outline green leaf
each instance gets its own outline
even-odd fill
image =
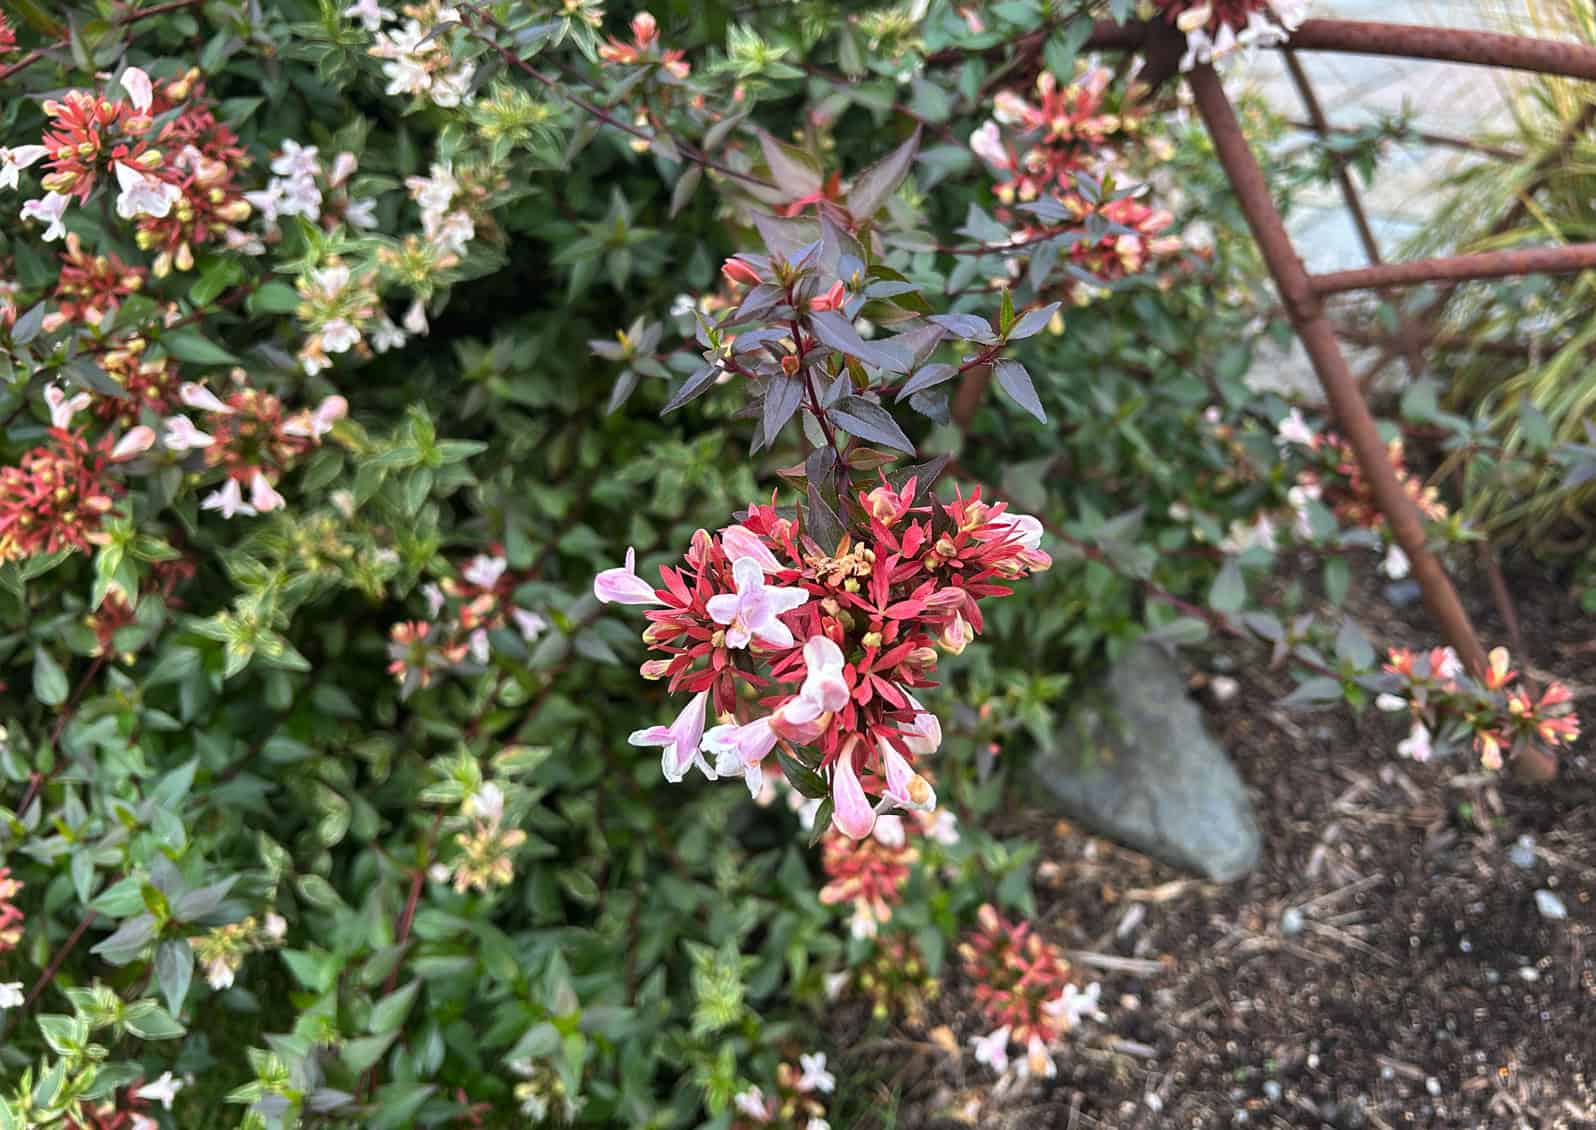
[[[373,1006],[367,1025],[368,1031],[378,1035],[395,1031],[400,1027],[410,1010],[421,987],[421,981],[413,981],[389,994]]]
[[[130,1031],[141,1038],[150,1040],[174,1039],[185,1035],[186,1029],[165,1011],[157,1007],[135,1017],[131,1012],[124,1018],[124,1022]]]
[[[830,789],[822,776],[782,750],[778,749],[777,754],[780,766],[788,782],[802,795],[811,799],[820,799],[830,796]]]
[[[1228,614],[1238,612],[1244,604],[1246,597],[1246,583],[1241,567],[1236,559],[1232,557],[1226,560],[1209,591],[1208,600],[1209,605],[1218,611]]]
[[[387,1050],[398,1035],[398,1031],[391,1031],[381,1034],[348,1040],[343,1045],[339,1057],[349,1069],[357,1074],[364,1072],[373,1066]]]
[[[191,981],[194,965],[193,950],[185,938],[164,940],[158,947],[155,962],[156,981],[165,999],[167,1009],[174,1014],[180,1013]]]
[[[198,330],[188,327],[181,327],[163,332],[158,341],[169,355],[179,360],[204,365],[236,365],[241,362],[235,355],[210,341]]]
[[[35,648],[32,678],[33,694],[38,701],[47,706],[58,706],[64,703],[69,693],[68,677],[47,649],[41,646]]]

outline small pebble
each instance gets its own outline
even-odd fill
[[[1236,679],[1225,675],[1214,676],[1210,681],[1209,687],[1215,701],[1220,704],[1224,704],[1233,700],[1239,692],[1240,686]]]
[[[1402,580],[1384,586],[1383,592],[1386,600],[1394,607],[1399,608],[1410,606],[1418,601],[1422,595],[1421,590],[1417,582],[1412,580]]]
[[[1262,1089],[1264,1095],[1269,1101],[1274,1102],[1280,1101],[1283,1091],[1281,1084],[1277,1081],[1271,1079],[1264,1082]]]
[[[1533,837],[1526,834],[1519,837],[1508,853],[1510,862],[1515,866],[1523,870],[1533,870],[1536,864],[1535,841]]]
[[[1519,967],[1518,974],[1524,981],[1531,983],[1537,982],[1540,976],[1539,971],[1533,967],[1529,966]]]
[[[1235,659],[1228,655],[1221,653],[1213,656],[1210,661],[1211,668],[1216,672],[1227,673],[1234,671],[1237,665]]]
[[[1500,983],[1501,977],[1499,972],[1494,969],[1488,969],[1485,975],[1488,983],[1494,985]]]
[[[1442,1088],[1439,1080],[1435,1077],[1431,1076],[1426,1078],[1425,1085],[1427,1092],[1433,1097],[1438,1097],[1441,1093]]]
[[[1566,906],[1560,897],[1548,890],[1540,889],[1535,892],[1534,896],[1537,908],[1542,917],[1552,920],[1562,920],[1567,918],[1568,914]]]
[[[1302,931],[1304,924],[1303,914],[1297,907],[1288,907],[1282,914],[1280,920],[1280,926],[1282,933],[1288,936],[1294,936]]]
[[[1163,1100],[1156,1092],[1147,1092],[1144,1097],[1145,1104],[1152,1112],[1157,1113],[1161,1111],[1163,1107]]]

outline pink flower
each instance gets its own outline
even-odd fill
[[[806,603],[810,596],[804,589],[796,587],[765,587],[764,570],[754,557],[742,557],[733,562],[733,571],[737,592],[710,597],[705,607],[715,623],[726,626],[725,638],[728,648],[746,648],[752,638],[771,647],[786,648],[793,646],[794,638],[790,630],[778,617]]]
[[[680,782],[695,762],[712,781],[717,775],[712,767],[701,757],[700,746],[703,739],[708,691],[702,691],[694,696],[672,724],[668,727],[658,725],[634,732],[628,737],[629,744],[636,746],[662,746],[662,771],[667,780],[673,783]]]
[[[971,1040],[976,1062],[990,1066],[994,1072],[1001,1074],[1006,1071],[1009,1063],[1008,1048],[1011,1031],[1010,1026],[1004,1026],[983,1037],[976,1037]]]
[[[125,220],[144,216],[159,219],[166,217],[175,203],[183,196],[178,187],[153,176],[147,176],[124,162],[116,162],[113,167],[121,191],[116,202],[116,213]]]
[[[835,712],[845,707],[851,694],[843,675],[845,660],[840,647],[828,638],[816,635],[804,644],[803,655],[806,665],[806,676],[800,690],[800,697],[816,706],[819,711]]]
[[[988,164],[999,169],[1006,169],[1010,167],[1011,162],[1007,151],[1003,145],[997,123],[989,120],[973,133],[969,140],[969,147],[976,155]]]
[[[179,398],[186,406],[208,412],[223,414],[233,414],[233,409],[224,403],[202,384],[191,382],[186,382],[179,387]]]
[[[335,423],[347,414],[347,401],[342,396],[334,395],[324,399],[312,413],[302,415],[285,423],[282,428],[283,434],[314,439],[318,440],[331,431]]]
[[[856,840],[863,839],[871,833],[876,815],[857,776],[852,757],[855,742],[851,741],[843,749],[832,766],[833,825],[844,835]]]
[[[208,495],[201,502],[201,508],[207,510],[219,510],[225,519],[229,519],[237,514],[254,515],[257,510],[244,502],[240,485],[236,479],[228,478],[222,487]]]
[[[265,513],[285,506],[285,500],[272,486],[263,472],[257,470],[251,480],[250,504],[258,513]]]
[[[525,641],[529,643],[534,641],[547,629],[548,624],[545,618],[538,614],[518,607],[512,607],[509,613],[517,628]]]
[[[133,458],[149,450],[154,444],[156,438],[153,429],[146,425],[139,425],[130,429],[113,447],[109,457],[112,462],[122,462]]]
[[[43,145],[27,145],[13,148],[0,147],[0,189],[17,187],[20,169],[29,167],[48,154],[49,150]]]
[[[44,398],[49,408],[52,427],[60,429],[70,428],[72,419],[77,413],[89,407],[92,397],[86,392],[80,392],[68,398],[59,385],[51,384],[44,390]]]
[[[916,714],[910,730],[905,734],[905,744],[910,752],[918,756],[928,756],[937,752],[943,739],[939,720],[936,715],[922,711]],[[910,702],[919,711],[920,704],[910,696]]]
[[[123,73],[119,81],[135,109],[142,113],[149,110],[153,100],[153,92],[151,80],[141,68],[129,67]]]
[[[42,236],[43,241],[50,242],[61,238],[67,233],[62,219],[71,197],[48,191],[43,198],[25,201],[19,214],[21,218],[38,220],[46,222],[48,226]]]
[[[776,744],[777,736],[771,726],[771,718],[765,717],[741,725],[733,723],[717,725],[706,732],[702,742],[702,748],[716,756],[715,768],[718,774],[728,776],[741,773],[753,797],[757,797],[763,786],[763,762]]]
[[[615,602],[632,605],[651,604],[665,604],[666,602],[658,598],[653,587],[635,574],[635,548],[628,547],[624,567],[606,570],[597,575],[594,582],[594,594],[601,603]]]
[[[878,746],[886,778],[886,788],[877,807],[878,812],[893,806],[909,810],[932,811],[936,804],[935,792],[925,778],[916,773],[906,759],[884,739],[879,739]]]
[[[734,562],[747,556],[757,561],[765,572],[779,572],[783,567],[759,535],[741,525],[733,525],[720,530],[721,544],[728,558]]]
[[[474,585],[490,590],[495,587],[507,568],[507,560],[500,556],[476,555],[462,573],[464,579]]]
[[[1409,737],[1398,744],[1397,751],[1400,756],[1407,757],[1419,762],[1428,762],[1433,752],[1430,732],[1422,721],[1415,720],[1412,724]]]
[[[165,431],[162,437],[162,444],[169,450],[176,452],[205,448],[213,444],[213,436],[197,429],[188,417],[176,414],[165,421]]]

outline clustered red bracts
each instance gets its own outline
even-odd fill
[[[940,746],[940,726],[912,695],[932,685],[939,647],[957,653],[983,627],[979,601],[1011,593],[1006,583],[1050,566],[1037,520],[982,501],[978,492],[947,504],[914,504],[915,482],[896,489],[884,485],[857,497],[870,527],[826,552],[772,505],[753,505],[742,522],[714,534],[698,531],[681,565],[661,567],[659,589],[635,575],[630,553],[626,567],[599,574],[594,589],[601,600],[653,605],[643,639],[660,657],[643,664],[644,677],[666,680],[670,691],[695,696],[674,724],[636,732],[633,744],[663,746],[662,766],[668,779],[678,780],[695,764],[709,777],[741,774],[756,795],[763,783],[762,763],[778,743],[809,748],[810,769],[829,772],[834,821],[841,832],[856,839],[869,834],[876,814],[891,806],[910,810],[934,807],[934,793],[911,762]],[[739,718],[743,688],[757,703],[756,718]],[[705,733],[704,710],[710,703],[722,722]]]

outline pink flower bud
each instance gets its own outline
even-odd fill
[[[140,425],[129,430],[116,444],[111,451],[110,458],[112,462],[122,462],[134,458],[150,449],[155,441],[155,432],[150,426]]]
[[[837,310],[844,304],[846,296],[845,289],[842,283],[838,281],[824,294],[810,300],[810,309],[814,311],[824,311]]]
[[[721,274],[729,281],[735,284],[758,285],[763,282],[756,270],[744,261],[734,258],[729,258],[722,263]]]
[[[875,813],[859,781],[853,762],[853,751],[857,743],[857,737],[846,745],[833,765],[832,779],[833,825],[844,835],[856,840],[869,836],[874,824]]]

